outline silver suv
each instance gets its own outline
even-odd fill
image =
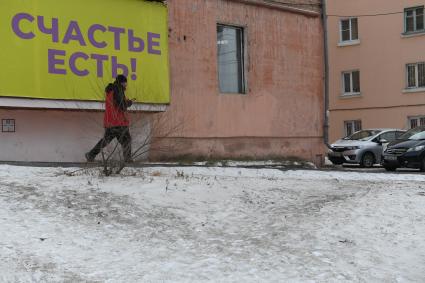
[[[356,132],[351,135],[339,140],[332,144],[328,152],[328,159],[334,164],[339,165],[344,163],[359,164],[363,167],[371,167],[375,164],[380,164],[383,150],[389,142],[392,142],[402,135],[406,131],[398,129],[367,129]]]

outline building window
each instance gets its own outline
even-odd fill
[[[2,119],[2,132],[15,132],[15,119]]]
[[[421,62],[423,63],[408,64],[406,69],[407,73],[407,88],[425,88],[425,62]]]
[[[217,27],[217,41],[218,63],[218,67],[219,87],[221,93],[238,93],[242,94],[245,93],[244,55],[244,28],[219,24]]]
[[[411,129],[419,126],[425,126],[425,116],[421,116],[417,117],[413,117],[409,118],[409,125]]]
[[[356,95],[360,94],[360,73],[358,70],[356,71],[343,72],[342,75],[343,95]]]
[[[423,7],[419,7],[409,8],[405,9],[405,32],[407,33],[412,32],[416,32],[425,31],[424,28],[424,7],[422,6]]]
[[[358,40],[358,19],[356,18],[350,18],[348,19],[342,19],[340,22],[340,36],[341,42],[353,41]]]
[[[344,121],[344,125],[345,133],[346,136],[349,136],[356,132],[361,130],[362,128],[361,120],[353,120],[349,121]]]

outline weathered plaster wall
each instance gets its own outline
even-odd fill
[[[184,123],[184,130],[172,136],[179,138],[187,138],[187,143],[181,151],[171,154],[182,154],[240,156],[294,155],[309,159],[322,151],[323,103],[323,36],[320,17],[310,17],[289,12],[222,0],[200,0],[186,1],[170,0],[169,5],[169,36],[172,92],[170,112],[175,123]],[[248,91],[246,95],[226,94],[219,94],[217,68],[216,23],[221,23],[245,27],[247,42],[247,71]]]

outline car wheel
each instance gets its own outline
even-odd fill
[[[360,163],[361,166],[367,168],[373,167],[373,166],[375,162],[375,158],[373,154],[369,152],[368,152],[363,155],[363,156]]]
[[[384,166],[384,167],[386,171],[390,171],[391,172],[396,171],[397,167],[389,166]]]
[[[332,164],[337,165],[342,165],[343,163],[343,161],[332,161],[331,160]]]

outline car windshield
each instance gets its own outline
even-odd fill
[[[356,140],[365,141],[378,134],[382,131],[378,130],[362,130],[344,138],[346,140]]]
[[[415,128],[408,131],[399,138],[399,139],[408,140],[406,139],[415,140],[425,139],[425,128],[419,127],[421,128],[417,127],[419,128]]]

